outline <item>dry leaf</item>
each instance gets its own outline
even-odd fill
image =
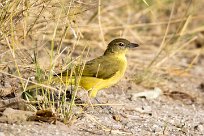
[[[183,92],[173,91],[171,92],[170,92],[166,94],[164,95],[166,95],[172,98],[172,99],[181,101],[187,104],[193,104],[191,103],[195,102],[195,100],[192,96],[188,94]]]
[[[38,121],[47,122],[52,124],[56,124],[57,118],[55,114],[50,110],[40,110],[38,111],[37,111],[35,116],[30,117],[29,120],[36,121]]]

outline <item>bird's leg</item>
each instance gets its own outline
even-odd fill
[[[89,89],[89,97],[96,99],[94,100],[99,104],[103,104],[96,98],[97,92],[98,94],[98,89],[94,88],[93,87],[90,91]],[[99,106],[103,109],[105,109],[109,112],[108,113],[112,114],[113,112],[111,107],[106,105],[107,106]]]
[[[98,90],[97,90],[93,88],[93,90],[92,88],[89,92],[89,97],[94,98],[95,98],[98,92]]]
[[[115,112],[111,109],[113,108],[107,105],[103,105],[105,106],[100,105],[100,108],[107,110],[109,114],[113,114]],[[101,103],[99,99],[95,98],[94,98],[98,104],[104,104],[102,103]]]

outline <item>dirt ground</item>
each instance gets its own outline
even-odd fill
[[[55,67],[68,62],[69,58],[66,58],[70,52],[67,48],[71,49],[72,56],[76,57],[80,55],[86,45],[90,45],[89,56],[85,59],[89,60],[103,54],[105,48],[103,38],[107,43],[116,37],[123,37],[140,44],[140,47],[129,52],[127,56],[128,60],[128,67],[125,76],[115,85],[107,89],[101,90],[97,95],[97,100],[84,97],[85,91],[81,90],[78,95],[87,103],[92,103],[94,106],[74,106],[72,118],[67,125],[57,120],[55,125],[47,122],[31,121],[27,121],[27,116],[35,115],[33,112],[20,110],[11,110],[21,106],[13,107],[7,104],[19,88],[20,84],[16,64],[17,63],[23,78],[26,79],[36,74],[35,67],[32,63],[26,64],[30,59],[26,52],[30,53],[33,58],[33,47],[38,46],[37,52],[39,65],[42,69],[46,69],[49,65],[49,53],[53,32],[47,31],[54,27],[52,23],[48,23],[46,27],[42,27],[41,21],[31,33],[29,38],[17,43],[19,51],[16,52],[16,58],[11,57],[12,51],[5,41],[0,38],[0,117],[0,136],[18,136],[57,135],[61,136],[74,135],[133,135],[137,136],[146,135],[196,135],[200,136],[204,135],[204,44],[203,14],[197,11],[203,11],[204,2],[200,1],[192,2],[188,10],[188,2],[183,1],[179,2],[170,2],[153,4],[148,7],[142,0],[143,6],[139,5],[131,5],[132,1],[125,2],[121,1],[116,4],[114,1],[106,2],[102,3],[102,16],[103,31],[99,25],[98,19],[94,16],[98,11],[98,2],[92,1],[89,3],[82,2],[82,7],[91,9],[81,15],[72,17],[73,25],[69,30],[71,34],[67,34],[64,38],[64,42],[61,50],[65,49],[65,51],[55,58],[60,58]],[[60,42],[61,30],[56,37],[56,43]],[[42,19],[48,19],[46,11]],[[173,23],[168,27],[169,17]],[[74,39],[75,35],[80,35],[78,39]],[[21,30],[16,37],[20,38]],[[22,29],[22,24],[16,26]],[[163,52],[158,55],[160,48]],[[76,5],[81,4],[77,0]],[[58,48],[54,47],[55,53]],[[97,101],[104,105],[100,106]],[[169,29],[168,34],[164,33]],[[64,23],[63,20],[59,27]],[[77,15],[79,10],[77,6]],[[101,36],[102,32],[105,37]]]

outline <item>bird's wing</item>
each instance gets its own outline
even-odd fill
[[[82,74],[82,76],[91,77],[95,77],[103,79],[106,79],[112,77],[115,73],[119,71],[120,67],[120,66],[117,60],[113,61],[115,60],[109,59],[111,58],[104,56],[100,56],[102,57],[99,57],[90,61],[89,61],[85,64]],[[76,66],[75,71],[75,73],[79,75],[79,71],[83,68],[83,66]],[[67,70],[62,73],[63,76],[68,74],[69,76],[70,74],[70,72],[67,72]],[[60,73],[59,75],[61,75]]]
[[[84,76],[88,76],[100,78],[105,79],[110,78],[112,76],[117,72],[118,72],[120,68],[119,65],[118,61],[115,61],[110,58],[105,56],[100,56],[102,57],[99,57],[93,60],[87,62],[84,68],[83,73],[82,75]]]

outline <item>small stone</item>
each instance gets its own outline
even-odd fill
[[[201,124],[197,125],[193,128],[196,130],[202,132],[204,132],[204,126]]]
[[[121,121],[122,119],[121,120],[121,115],[117,114],[115,114],[112,116],[115,121]]]
[[[4,136],[6,135],[2,132],[0,132],[0,136]]]

